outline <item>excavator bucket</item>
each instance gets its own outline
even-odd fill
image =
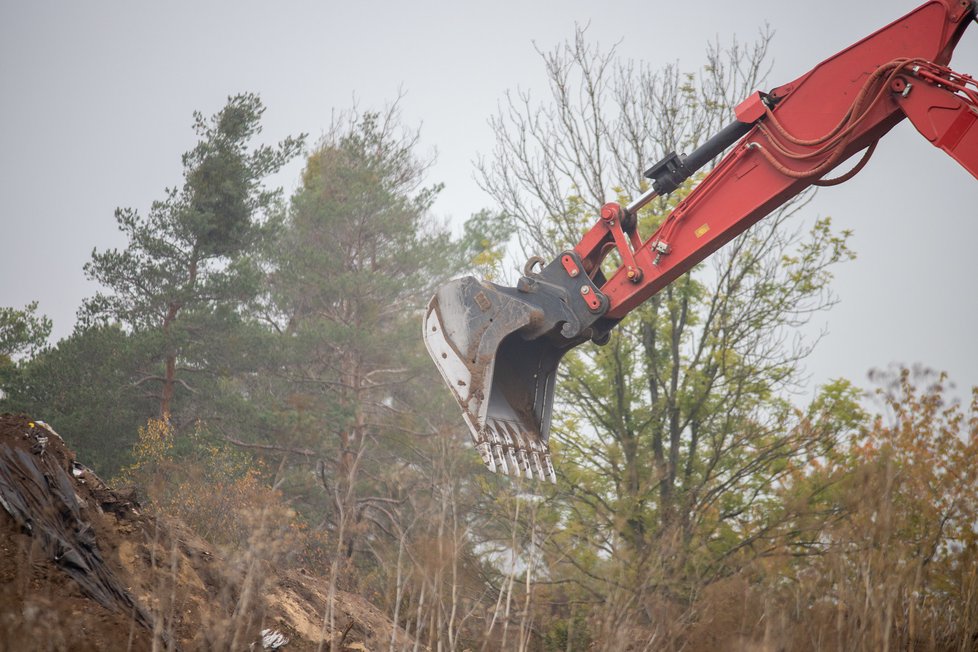
[[[562,289],[551,286],[542,276],[523,277],[516,288],[508,288],[466,277],[450,282],[439,289],[429,303],[424,320],[424,340],[428,351],[459,404],[478,450],[489,470],[505,474],[556,481],[548,441],[558,363],[566,351],[589,338],[590,330],[584,337],[578,334],[580,321],[566,310]]]
[[[550,420],[557,364],[563,353],[545,338],[526,340],[520,333],[543,318],[541,309],[508,293],[506,289],[466,277],[443,286],[430,301],[424,321],[424,339],[429,352],[459,404],[483,460],[491,471],[511,475],[555,479],[548,443]]]

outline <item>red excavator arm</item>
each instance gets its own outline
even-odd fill
[[[973,0],[931,0],[898,20],[831,57],[795,81],[749,97],[736,108],[736,120],[688,156],[670,154],[646,172],[652,187],[628,206],[606,203],[595,226],[575,246],[536,273],[529,265],[516,288],[508,288],[466,277],[442,286],[431,301],[425,317],[424,336],[428,349],[459,403],[486,465],[494,471],[555,479],[547,444],[557,365],[565,352],[589,339],[602,344],[613,326],[635,308],[750,226],[810,186],[841,184],[862,168],[879,139],[906,116],[929,141],[949,154],[978,179],[978,87],[974,79],[947,68],[955,45],[977,12]],[[733,144],[730,150],[647,239],[638,234],[636,215],[652,198],[669,192]],[[832,180],[825,177],[832,169],[861,151],[864,155],[850,171]],[[618,253],[622,264],[606,278],[600,264],[611,250]]]

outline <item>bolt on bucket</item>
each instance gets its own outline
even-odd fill
[[[592,337],[590,328],[581,335],[582,321],[569,308],[565,290],[547,281],[545,269],[542,273],[523,277],[516,288],[508,288],[467,277],[452,281],[441,287],[430,301],[424,319],[424,340],[429,353],[459,404],[476,445],[487,467],[493,472],[556,481],[548,442],[557,370],[560,359],[571,348]]]

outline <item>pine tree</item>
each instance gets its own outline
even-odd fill
[[[279,228],[282,206],[280,191],[266,189],[262,183],[300,152],[303,138],[287,138],[275,146],[251,146],[251,141],[261,133],[262,103],[255,94],[231,96],[224,108],[207,120],[200,112],[194,114],[194,130],[200,141],[183,156],[184,178],[182,186],[168,189],[165,198],[153,203],[146,217],[130,207],[116,210],[116,221],[129,242],[124,250],[93,251],[92,260],[84,267],[88,276],[108,289],[85,302],[81,315],[83,321],[116,321],[130,331],[144,333],[153,346],[153,366],[145,369],[138,383],[152,390],[158,399],[161,418],[170,418],[179,387],[186,394],[194,394],[202,379],[217,377],[227,372],[212,359],[242,322],[240,310],[261,292],[262,273],[259,256]],[[224,356],[223,366],[238,364],[247,351],[238,351],[237,360]]]

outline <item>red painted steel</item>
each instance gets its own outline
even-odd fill
[[[766,108],[755,93],[737,108],[747,119],[765,113],[755,126],[666,218],[656,232],[643,241],[633,226],[623,231],[622,220],[604,217],[621,210],[611,205],[602,210],[602,218],[574,248],[593,279],[606,253],[618,248],[624,262],[600,288],[610,301],[609,319],[621,318],[733,238],[855,154],[874,144],[907,114],[922,133],[978,177],[978,131],[975,102],[952,84],[971,80],[943,68],[973,14],[969,0],[932,0],[832,57],[793,82],[774,89],[768,94],[776,103],[773,109]],[[905,96],[893,89],[899,78],[914,85]]]
[[[935,146],[945,151],[974,176],[978,179],[978,82],[966,75],[959,74],[940,66],[922,66],[893,81],[899,107],[919,132]]]

